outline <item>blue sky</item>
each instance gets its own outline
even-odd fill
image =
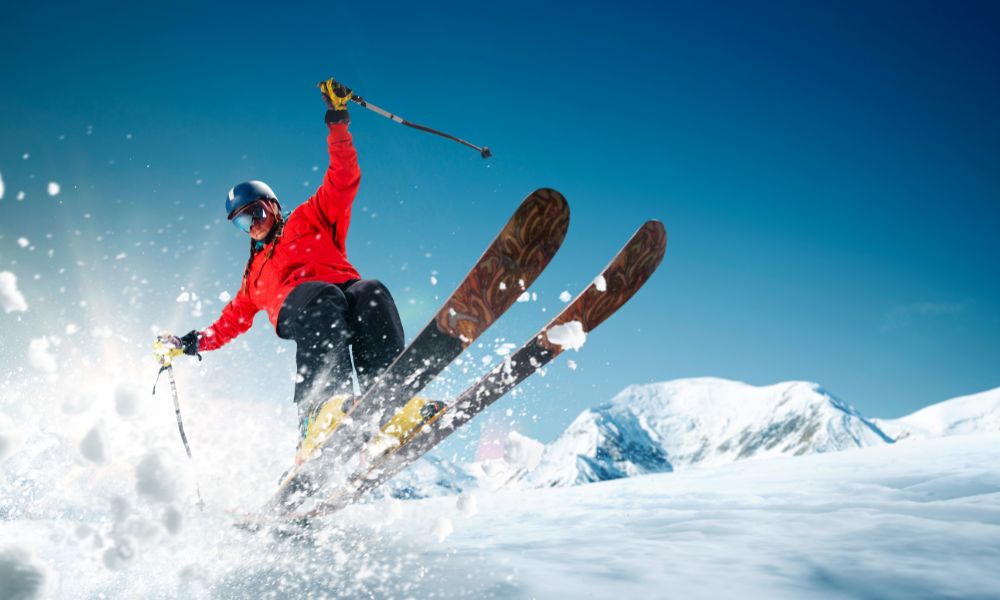
[[[1000,78],[997,5],[985,2],[693,3],[428,3],[404,6],[388,3],[244,4],[225,8],[177,4],[6,7],[0,29],[0,169],[6,191],[0,202],[0,269],[14,272],[31,307],[26,313],[0,313],[3,360],[17,366],[30,337],[60,333],[66,322],[97,326],[109,322],[130,332],[128,346],[144,353],[150,326],[166,326],[180,332],[207,325],[221,308],[216,300],[197,317],[174,300],[186,288],[210,300],[237,286],[246,254],[246,240],[224,221],[223,197],[230,186],[245,179],[263,178],[291,208],[315,190],[326,161],[322,104],[313,84],[331,74],[391,111],[493,148],[493,160],[354,108],[352,126],[364,174],[348,245],[350,257],[366,277],[383,279],[397,297],[409,336],[420,329],[527,192],[544,185],[562,190],[573,208],[570,232],[562,250],[535,287],[539,301],[515,307],[490,335],[520,343],[561,307],[558,294],[582,290],[641,222],[656,217],[665,223],[671,238],[662,269],[628,306],[591,336],[571,371],[562,359],[501,407],[528,434],[550,439],[579,411],[606,399],[627,384],[709,374],[762,384],[791,379],[815,380],[872,416],[896,416],[946,398],[1000,385],[1000,294],[995,257],[1000,256]],[[247,355],[289,371],[290,361],[262,314],[245,342],[205,357],[220,378],[245,386]],[[256,383],[281,402],[291,394],[283,379]],[[63,187],[56,198],[45,194],[49,180]]]

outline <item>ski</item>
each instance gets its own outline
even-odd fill
[[[570,207],[557,190],[542,188],[527,196],[505,226],[431,320],[369,389],[342,410],[343,417],[333,425],[318,444],[312,458],[296,465],[287,472],[275,493],[265,506],[265,512],[280,513],[292,511],[326,483],[332,466],[340,457],[357,451],[364,442],[362,435],[375,417],[390,414],[422,389],[505,312],[544,269],[560,247],[568,228]]]
[[[593,330],[621,307],[643,286],[660,264],[666,251],[667,235],[662,223],[651,219],[639,229],[594,282],[590,285],[536,335],[507,359],[459,395],[431,418],[411,432],[394,447],[371,459],[370,464],[358,470],[328,498],[309,510],[287,518],[305,520],[330,514],[348,506],[379,486],[422,456],[490,405],[579,340],[581,336]]]

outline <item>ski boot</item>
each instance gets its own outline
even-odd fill
[[[443,411],[447,405],[443,402],[415,396],[409,402],[396,412],[380,430],[365,446],[363,453],[370,460],[388,453],[395,448],[403,445],[419,432],[422,426],[431,421]]]
[[[307,419],[305,436],[300,443],[295,458],[295,464],[300,464],[314,457],[318,450],[331,436],[347,415],[352,406],[355,399],[351,394],[336,394],[320,406]]]

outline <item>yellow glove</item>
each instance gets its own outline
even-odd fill
[[[177,337],[168,332],[164,332],[155,339],[153,343],[153,353],[162,366],[169,366],[174,358],[183,354],[201,357],[198,353],[198,335],[197,331],[192,331],[182,337]]]
[[[168,333],[163,333],[155,339],[152,346],[154,356],[161,365],[165,366],[169,366],[174,358],[183,354],[183,345],[179,338]]]
[[[326,116],[327,123],[337,123],[349,121],[349,116],[347,110],[347,104],[353,96],[352,90],[331,78],[318,84],[317,85],[323,96],[325,102],[329,110]]]

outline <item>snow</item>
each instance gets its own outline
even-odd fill
[[[475,493],[470,492],[460,495],[456,502],[456,508],[462,516],[468,518],[476,515],[478,511],[477,497]]]
[[[104,376],[52,384],[53,399],[76,389],[84,398],[71,413],[52,401],[52,412],[25,419],[21,402],[3,404],[0,433],[19,427],[31,437],[8,451],[0,476],[0,510],[0,565],[9,565],[7,548],[18,548],[13,564],[39,574],[51,597],[461,597],[542,598],[631,596],[650,597],[669,589],[671,597],[825,598],[991,597],[1000,587],[994,561],[1000,550],[1000,432],[890,443],[849,406],[808,381],[759,386],[708,378],[631,386],[613,399],[586,412],[567,431],[567,440],[585,424],[615,427],[624,445],[602,444],[594,460],[608,450],[635,466],[643,438],[661,450],[672,470],[571,487],[531,487],[526,477],[516,485],[479,485],[474,476],[437,456],[418,463],[393,482],[394,498],[351,507],[298,540],[265,533],[252,535],[233,528],[230,509],[254,507],[271,488],[295,439],[293,408],[227,398],[194,372],[177,372],[196,461],[188,460],[178,439],[169,393],[149,399],[146,387]],[[504,444],[504,458],[476,466],[484,479],[487,465],[502,484],[556,448],[513,433]],[[771,436],[765,444],[718,449],[733,430],[752,438],[797,412],[811,418],[796,422],[799,434],[820,422],[807,444],[797,436]],[[79,444],[100,418],[109,449],[102,464],[79,460]],[[192,504],[196,479],[208,504],[203,513]],[[0,587],[11,578],[0,566]],[[708,451],[691,453],[705,438]]]
[[[10,454],[12,450],[14,445],[13,441],[7,434],[0,432],[0,462],[3,462],[6,457]]]
[[[5,193],[5,188],[2,173],[0,173],[0,200],[4,199],[3,198]]]
[[[105,434],[102,423],[98,423],[91,429],[81,441],[79,446],[81,455],[88,460],[97,464],[102,464],[106,461],[108,454],[106,434]]]
[[[603,274],[597,276],[593,281],[595,288],[600,292],[605,292],[607,289],[607,285],[605,277],[604,278]]]
[[[179,483],[173,473],[173,469],[166,464],[163,457],[159,452],[153,451],[146,455],[135,469],[136,483],[136,490],[144,497],[155,502],[170,502],[177,498],[179,491]]]
[[[887,444],[890,439],[851,407],[810,382],[788,382],[760,387],[718,378],[696,378],[627,387],[610,401],[581,413],[559,437],[548,446],[541,464],[526,479],[533,486],[569,485],[700,466],[718,466],[742,460],[833,451]]]
[[[545,445],[538,441],[523,435],[515,431],[511,431],[505,441],[503,459],[510,465],[529,471],[537,467],[545,450]]]
[[[454,527],[450,519],[444,517],[440,517],[435,520],[432,530],[432,533],[439,543],[443,542],[444,540],[454,532]]]
[[[28,351],[28,361],[31,366],[39,370],[47,372],[55,372],[57,369],[56,357],[50,350],[54,344],[50,338],[45,337],[30,340]]]
[[[671,597],[700,598],[741,597],[750,599],[992,597],[1000,585],[994,562],[1000,547],[1000,433],[954,437],[835,453],[757,461],[566,488],[519,490],[477,495],[478,512],[466,517],[453,498],[382,502],[350,508],[304,543],[234,531],[224,516],[186,511],[186,524],[151,550],[142,551],[141,535],[151,535],[136,524],[137,507],[120,505],[110,517],[118,532],[105,536],[102,549],[93,549],[96,532],[75,533],[76,525],[58,521],[18,521],[1,524],[6,540],[33,550],[62,574],[59,598],[88,598],[102,592],[113,597],[292,597],[341,595],[539,598],[647,596],[669,589]],[[96,551],[103,561],[96,570],[86,558]],[[397,510],[398,518],[386,519],[389,510]]]
[[[17,283],[17,278],[15,274],[9,271],[0,271],[0,303],[5,313],[17,311],[23,312],[28,310],[28,305],[26,300],[22,293],[18,290]]]
[[[124,418],[129,418],[135,416],[140,405],[140,401],[138,393],[133,389],[123,386],[118,386],[114,392],[114,399],[115,411],[118,416]]]
[[[527,302],[531,301],[531,295],[528,291],[524,291],[523,293],[519,295],[516,301],[520,303]]]
[[[563,303],[567,303],[568,302],[572,299],[572,296],[566,289],[559,294],[559,298]]]
[[[26,550],[18,547],[0,547],[0,598],[12,600],[29,600],[48,596],[49,591],[54,588],[57,578],[51,573],[51,569]]]
[[[818,455],[741,463],[723,467],[641,477],[572,488],[504,492],[481,498],[479,516],[461,523],[447,541],[450,550],[469,561],[489,560],[499,576],[513,574],[511,597],[650,597],[652,590],[670,590],[670,597],[711,598],[738,596],[750,598],[864,598],[992,597],[1000,584],[994,561],[1000,549],[1000,435],[992,434]],[[448,511],[444,499],[405,503],[402,523],[418,521],[424,516]],[[361,520],[373,507],[356,507],[349,518]]]
[[[56,196],[61,192],[61,187],[59,183],[52,181],[47,184],[47,193],[51,196]]]
[[[874,420],[887,434],[900,441],[990,431],[1000,431],[1000,387],[988,391],[956,398],[929,406],[910,415],[897,419],[878,419]]]
[[[564,349],[571,349],[577,352],[583,346],[586,341],[586,334],[580,321],[571,321],[566,323],[554,326],[548,329],[546,335],[549,341],[560,346]]]
[[[20,237],[19,239],[18,237],[17,243],[20,248],[27,248],[30,244],[30,240],[24,237]]]

